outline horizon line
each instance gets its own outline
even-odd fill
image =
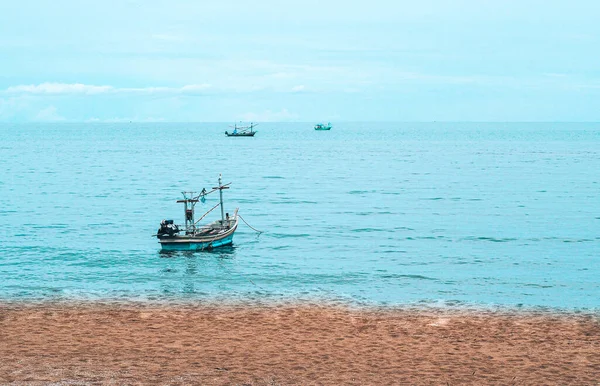
[[[323,121],[268,121],[246,120],[222,121],[182,121],[154,120],[150,121],[140,120],[129,120],[131,121],[122,120],[110,121],[96,120],[92,121],[86,120],[80,121],[0,121],[0,124],[130,124],[134,123],[139,124],[141,123],[146,124],[217,124],[247,122],[261,124],[312,124],[321,122]],[[600,121],[550,120],[508,120],[504,121],[496,120],[492,121],[486,120],[436,120],[432,121],[428,120],[412,120],[408,121],[396,120],[370,120],[362,121],[340,120],[335,122],[340,124],[347,123],[439,123],[600,123]]]

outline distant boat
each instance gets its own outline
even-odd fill
[[[232,217],[227,213],[224,212],[223,201],[223,190],[229,189],[230,183],[223,185],[219,176],[218,185],[208,192],[204,189],[197,195],[193,192],[182,192],[184,199],[176,202],[184,204],[185,225],[181,227],[175,224],[173,220],[163,220],[156,235],[163,251],[188,251],[207,250],[218,247],[232,244],[233,236],[238,224],[238,209],[236,208]],[[221,197],[219,203],[213,207],[197,220],[195,218],[194,207],[200,201],[204,202],[204,197],[209,194],[218,190]],[[214,221],[203,226],[199,226],[198,222],[202,220],[206,215],[219,206],[221,209],[221,219]]]
[[[249,126],[237,126],[237,124],[233,125],[235,126],[229,126],[234,128],[233,132],[231,133],[225,130],[225,134],[229,137],[252,137],[258,132],[253,130],[253,128],[257,126],[258,124],[251,123]]]
[[[319,123],[314,126],[314,129],[319,131],[326,130],[331,130],[331,123],[328,122],[327,125],[323,124],[324,123]]]

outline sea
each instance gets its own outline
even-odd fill
[[[331,131],[315,131],[312,123],[260,123],[254,138],[231,138],[224,135],[229,123],[46,123],[0,124],[0,302],[89,301],[176,302],[333,302],[381,307],[494,307],[577,311],[600,310],[600,123],[454,123],[334,122]],[[225,211],[232,214],[237,207],[242,218],[232,246],[211,251],[162,253],[155,234],[163,218],[183,223],[182,191],[199,191],[217,186],[219,175],[231,188],[224,191]],[[197,217],[218,203],[218,194],[212,194],[196,207]],[[221,217],[218,208],[205,218],[210,221]]]

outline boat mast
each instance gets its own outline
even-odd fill
[[[220,205],[222,220],[222,224],[224,224],[224,220],[225,220],[224,216],[223,197],[222,183],[221,179],[221,175],[220,173],[218,182],[219,184],[220,201]]]
[[[222,185],[222,182],[221,175],[220,173],[218,181],[219,185],[218,187],[214,187],[213,189],[218,189],[220,194],[220,203],[221,215],[222,219],[221,224],[224,225],[225,221],[224,209],[223,204],[223,189],[229,189],[229,187],[227,186]]]

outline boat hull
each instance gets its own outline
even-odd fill
[[[326,124],[319,123],[321,124],[316,124],[314,127],[315,130],[320,131],[326,131],[331,130],[332,127],[330,123]]]
[[[162,250],[167,251],[196,251],[209,250],[214,248],[223,246],[232,245],[233,241],[233,234],[219,240],[207,241],[192,241],[194,240],[184,241],[183,240],[176,242],[165,242],[161,241],[161,246]]]
[[[236,134],[225,132],[225,134],[229,137],[253,137],[256,133],[257,132],[247,133]]]
[[[238,223],[237,216],[232,222],[232,226],[227,230],[215,235],[177,235],[169,237],[163,237],[159,239],[160,244],[163,251],[195,251],[210,250],[218,247],[232,245],[234,233],[237,228]]]

